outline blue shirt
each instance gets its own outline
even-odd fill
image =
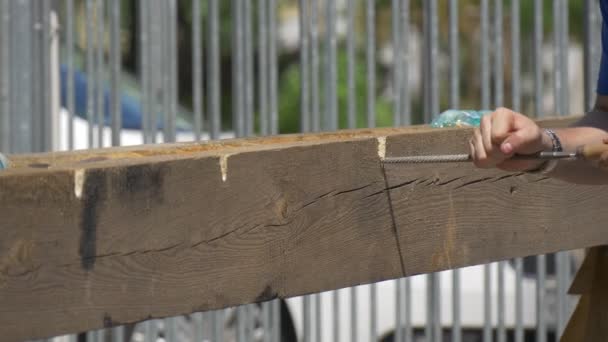
[[[596,90],[599,95],[608,95],[608,0],[599,0],[603,20],[602,23],[601,41],[602,43],[602,55],[601,59],[599,72],[597,86],[597,90]]]

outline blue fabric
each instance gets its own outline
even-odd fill
[[[602,30],[601,35],[602,49],[602,53],[599,72],[597,86],[597,90],[596,90],[599,95],[608,95],[608,0],[599,0],[602,17]]]

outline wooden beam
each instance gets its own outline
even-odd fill
[[[381,165],[380,156],[465,152],[470,130],[416,127],[236,140],[219,143],[164,145],[10,157],[15,167],[0,173],[0,331],[5,340],[45,337],[144,320],[329,290],[378,281],[517,257],[606,244],[608,236],[605,232],[607,187],[576,186],[534,176],[479,170],[468,164],[436,165]]]

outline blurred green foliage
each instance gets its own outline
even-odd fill
[[[459,0],[459,5],[461,50],[460,48],[461,106],[472,108],[479,100],[478,58],[479,0]],[[279,51],[279,84],[278,88],[280,133],[299,132],[300,98],[300,82],[299,55],[297,51]],[[225,128],[230,128],[232,117],[232,78],[231,74],[232,32],[232,1],[218,0],[220,17],[219,22],[221,54],[222,94],[222,120]],[[178,0],[180,73],[180,100],[185,107],[191,106],[191,77],[188,66],[191,62],[191,50],[192,2],[188,0]],[[365,2],[359,1],[356,23],[357,51],[356,76],[356,89],[357,127],[366,127],[367,96],[365,52]],[[376,72],[376,116],[377,126],[391,126],[393,113],[392,100],[384,96],[383,92],[390,82],[391,70],[384,70],[378,65]],[[524,72],[530,68],[529,59],[534,19],[534,0],[521,0],[521,24],[523,64]],[[338,104],[340,119],[340,128],[345,128],[348,96],[347,83],[347,58],[341,40],[338,58]],[[391,12],[392,0],[376,0],[376,39],[378,48],[391,39]],[[584,1],[569,0],[569,31],[571,41],[582,41]],[[132,12],[136,10],[135,1],[123,0],[123,29],[129,32],[133,40],[137,38]],[[543,0],[543,24],[545,41],[552,41],[553,21],[553,0]],[[423,1],[412,1],[410,11],[411,25],[422,31],[422,21]],[[205,55],[208,37],[208,0],[201,2],[202,34],[202,43]],[[257,56],[257,25],[258,1],[251,0],[253,48]],[[297,0],[277,0],[279,7],[276,13],[283,19],[285,13],[297,8]],[[440,20],[440,50],[447,54],[448,38],[447,20]],[[507,37],[510,30],[511,0],[504,0],[504,31]],[[412,110],[414,123],[419,123],[422,103],[420,98],[412,98]],[[449,101],[447,81],[440,84],[441,108],[447,108]],[[325,71],[323,47],[325,43],[321,32],[320,41],[320,51],[321,63],[320,78],[322,83]],[[448,1],[439,1],[439,18],[448,18]],[[321,99],[320,113],[322,117],[324,112],[323,99],[326,90],[321,82],[322,89],[318,89]],[[491,20],[494,2],[490,2]],[[318,21],[324,27],[324,20],[322,16]],[[505,85],[506,99],[510,89]],[[132,70],[137,70],[135,61]],[[510,81],[507,73],[505,81]],[[322,5],[320,11],[326,9]],[[254,65],[257,70],[257,61]]]

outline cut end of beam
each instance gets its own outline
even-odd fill
[[[227,153],[226,155],[222,155],[220,158],[220,168],[222,181],[225,182],[227,179],[227,160],[229,156]]]
[[[378,142],[378,155],[381,160],[385,159],[386,153],[386,137],[379,137],[377,138]]]
[[[85,178],[85,172],[83,169],[79,169],[74,172],[74,193],[77,199],[81,199],[82,197],[83,186]]]

